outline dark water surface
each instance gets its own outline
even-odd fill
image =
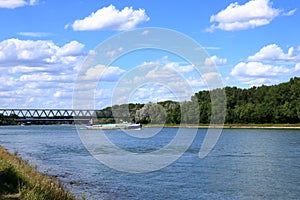
[[[40,171],[56,176],[65,183],[72,192],[79,197],[83,195],[89,199],[226,199],[300,199],[300,130],[225,129],[213,151],[204,160],[198,157],[199,149],[207,129],[199,129],[194,142],[181,158],[169,166],[158,171],[138,174],[119,172],[104,165],[91,156],[79,139],[75,126],[65,126],[32,126],[24,127],[18,126],[0,127],[0,145],[4,146],[11,152],[17,152],[23,158],[30,161],[32,165],[37,165]],[[107,137],[116,144],[125,149],[135,152],[146,152],[155,150],[169,143],[177,132],[178,128],[164,128],[159,134],[150,139],[144,138],[137,140],[118,131],[106,131]],[[90,134],[101,134],[96,131],[91,130]],[[190,130],[186,129],[187,135]]]

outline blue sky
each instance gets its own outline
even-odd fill
[[[102,42],[115,35],[138,28],[157,27],[171,29],[190,37],[202,46],[216,66],[222,77],[224,86],[235,86],[245,88],[263,85],[271,85],[287,81],[292,77],[300,75],[300,28],[298,24],[300,20],[299,8],[300,4],[299,0],[273,0],[213,1],[209,0],[173,1],[169,0],[161,1],[133,0],[129,1],[69,0],[60,1],[54,0],[0,0],[0,73],[0,107],[7,108],[71,108],[74,84],[79,70],[86,57]],[[160,66],[166,73],[168,69],[174,69],[180,72],[195,92],[206,88],[200,76],[194,74],[190,64],[175,56],[163,51],[156,51],[142,50],[116,60],[111,66],[106,66],[106,78],[101,81],[95,92],[95,108],[102,108],[110,104],[113,88],[124,77],[134,69],[150,65],[149,72],[154,73],[155,66]],[[163,86],[154,85],[138,86],[127,101],[142,102],[156,101],[170,99],[178,100],[173,91]],[[93,66],[93,71],[102,70],[101,66]]]

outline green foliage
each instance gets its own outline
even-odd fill
[[[57,179],[38,173],[35,168],[31,166],[26,162],[21,159],[15,155],[8,153],[4,148],[0,146],[0,199],[8,199],[37,200],[46,200],[50,199],[57,200],[73,200],[76,198],[70,194],[65,188]]]
[[[14,193],[18,193],[18,187],[21,183],[22,185],[22,181],[17,175],[15,169],[10,163],[5,163],[1,158],[0,161],[0,183],[0,195],[3,194]]]
[[[0,114],[0,125],[14,125],[18,124],[13,120],[16,119],[19,117],[17,115],[13,114],[9,115],[11,116],[6,116],[2,114]]]
[[[145,105],[143,104],[135,104],[131,103],[129,104],[115,105],[111,107],[107,107],[103,109],[96,112],[98,123],[103,124],[114,123],[118,123],[122,121],[135,122],[136,115],[136,111],[140,109]]]
[[[165,122],[167,124],[179,124],[181,120],[180,111],[180,104],[177,102],[168,100],[168,101],[161,102],[157,103],[160,105],[164,108],[165,116],[166,114],[165,119],[166,117]]]
[[[267,123],[270,124],[274,123],[283,124],[289,123],[293,124],[296,123],[300,123],[300,82],[300,78],[294,77],[296,78],[291,78],[289,82],[283,83],[277,85],[269,86],[253,87],[249,89],[239,89],[235,87],[225,87],[227,102],[227,112],[226,119],[225,123],[232,124],[238,123],[247,124],[263,124]]]
[[[216,89],[212,91],[199,91],[192,96],[190,101],[179,102],[171,101],[167,101],[155,103],[141,104],[127,104],[110,107],[101,110],[102,116],[98,116],[103,122],[111,122],[117,115],[124,120],[137,122],[145,124],[152,123],[178,124],[182,123],[189,124],[208,124],[212,121],[217,124],[224,121],[223,117],[226,111],[225,123],[228,124],[291,124],[300,123],[300,78],[291,78],[289,82],[283,83],[277,85],[269,86],[252,87],[248,89],[242,89],[235,87],[226,87],[223,89]],[[226,104],[226,110],[221,108],[224,106],[224,100]],[[223,94],[225,89],[226,99]],[[127,113],[123,111],[127,109]]]
[[[151,103],[152,102],[145,104],[142,108],[136,111],[136,121],[141,123],[148,124],[150,123],[155,124],[164,124],[166,120],[166,117],[167,115],[163,106],[159,104]]]

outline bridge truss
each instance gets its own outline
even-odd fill
[[[0,113],[4,116],[9,116],[14,117],[16,122],[33,122],[44,123],[55,122],[68,123],[72,123],[75,121],[81,122],[85,123],[91,119],[96,117],[96,110],[80,109],[0,109]]]
[[[94,117],[96,111],[94,110],[86,110],[60,109],[0,109],[0,114],[4,114],[2,115],[7,116],[15,115],[19,117],[20,118],[59,118],[63,117],[70,118],[70,117],[77,118],[87,118]]]

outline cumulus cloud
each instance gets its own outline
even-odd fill
[[[117,102],[122,103],[134,102],[139,103],[143,103],[156,102],[168,100],[172,99],[174,100],[176,99],[176,95],[171,91],[167,88],[162,85],[143,85],[142,87],[136,88],[136,90],[131,94],[129,98],[124,97],[126,98],[119,97],[119,99],[117,99]]]
[[[137,67],[139,69],[146,74],[142,76],[142,79],[146,80],[146,79],[164,82],[175,82],[180,81],[185,75],[189,76],[189,75],[197,73],[195,67],[192,65],[186,63],[174,62],[168,61],[168,58],[162,58],[164,59],[154,61],[146,62],[143,63]]]
[[[99,64],[87,70],[85,78],[88,80],[95,81],[110,81],[108,82],[117,81],[120,77],[121,75],[125,73],[125,70],[115,66],[106,66]]]
[[[53,41],[45,40],[22,40],[14,38],[0,41],[0,104],[4,107],[43,108],[72,108],[72,97],[74,84],[78,75],[79,70],[87,54],[84,50],[84,45],[77,41],[71,41],[63,45],[56,45]],[[87,85],[94,81],[98,81],[99,72],[102,76],[100,81],[105,81],[110,87],[126,71],[116,66],[109,66],[97,65],[86,71],[86,77]],[[106,102],[99,100],[103,103],[109,104],[108,100]],[[111,92],[111,87],[106,90]],[[83,88],[88,86],[82,84]],[[95,54],[92,51],[88,53]]]
[[[258,86],[264,84],[274,84],[278,82],[282,78],[286,76],[289,77],[294,71],[294,69],[283,66],[276,66],[259,62],[240,62],[235,66],[231,72],[231,76],[235,77],[235,79],[240,82],[238,83],[254,86],[254,85]]]
[[[146,14],[144,9],[133,10],[133,7],[126,7],[122,10],[117,10],[114,5],[109,5],[111,6],[101,8],[94,13],[94,12],[88,16],[82,19],[75,20],[73,24],[69,25],[69,24],[64,27],[67,28],[70,26],[76,31],[99,30],[116,30],[123,31],[132,29],[136,27],[140,23],[148,21],[150,18]]]
[[[55,45],[52,41],[42,40],[32,41],[34,40],[22,40],[13,38],[9,39],[0,42],[0,65],[11,66],[24,65],[24,63],[28,63],[32,66],[59,63],[68,64],[73,63],[75,57],[78,56],[83,55],[83,51],[84,45],[76,41],[72,41],[62,47]]]
[[[205,61],[205,66],[214,66],[214,65],[218,66],[222,66],[227,64],[227,59],[225,58],[220,58],[215,55],[213,56],[209,57],[211,58],[206,58]]]
[[[202,74],[191,64],[184,62],[171,62],[166,56],[161,59],[142,63],[124,75],[122,77],[118,82],[115,93],[116,102],[117,104],[129,102],[127,97],[123,95],[127,93],[134,102],[137,98],[141,102],[147,102],[151,101],[153,102],[160,101],[164,99],[179,101],[189,100],[193,94],[201,89],[207,89],[207,80],[211,78],[215,81],[216,76],[212,74]]]
[[[263,61],[267,62],[282,61],[292,61],[299,60],[300,58],[300,54],[299,50],[298,50],[293,47],[291,47],[289,48],[287,53],[283,53],[285,52],[276,44],[271,44],[261,48],[259,52],[255,53],[253,56],[249,56],[248,59],[250,61]]]
[[[244,62],[240,62],[234,67],[231,73],[231,75],[236,76],[242,76],[261,77],[276,76],[289,73],[292,71],[290,69],[282,66],[275,66],[258,62],[250,62],[246,63]]]
[[[73,85],[77,74],[77,70],[83,61],[86,54],[83,49],[84,45],[76,41],[72,41],[64,45],[59,46],[48,40],[23,40],[12,38],[0,42],[0,77],[1,83],[0,90],[1,94],[0,103],[5,107],[16,107],[20,106],[29,107],[71,107],[71,96],[65,94],[71,94],[73,89]],[[30,101],[28,97],[34,97],[35,101]]]
[[[13,9],[18,7],[22,7],[27,5],[31,6],[36,5],[38,4],[38,0],[32,0],[28,1],[24,0],[0,0],[0,8],[6,8]]]
[[[120,47],[114,50],[110,51],[109,51],[106,53],[107,57],[111,59],[115,58],[115,56],[120,54],[124,49],[123,47]]]
[[[240,6],[237,2],[231,3],[228,7],[216,14],[211,16],[210,21],[212,24],[207,30],[208,32],[212,32],[217,29],[228,31],[232,31],[243,30],[269,24],[270,22],[280,14],[281,10],[272,7],[272,3],[268,0],[252,0]],[[294,13],[296,11],[292,11],[290,15]]]
[[[241,83],[254,85],[267,84],[274,84],[280,82],[286,81],[291,76],[299,76],[300,68],[300,47],[290,47],[285,51],[280,47],[276,44],[270,44],[261,48],[258,52],[251,56],[249,56],[246,62],[240,62],[233,68],[230,75]]]
[[[57,54],[61,56],[74,56],[82,54],[84,46],[84,45],[76,41],[71,41],[71,42],[66,44],[62,47],[58,49]]]
[[[253,86],[270,85],[280,83],[283,81],[281,80],[276,77],[259,77],[255,78],[251,77],[237,77],[236,80],[241,84],[247,85],[252,87]]]
[[[172,67],[165,65],[167,66],[156,66],[146,74],[145,78],[152,80],[154,80],[158,82],[162,81],[164,84],[164,82],[168,82],[178,80],[180,80],[181,77],[179,75]]]

